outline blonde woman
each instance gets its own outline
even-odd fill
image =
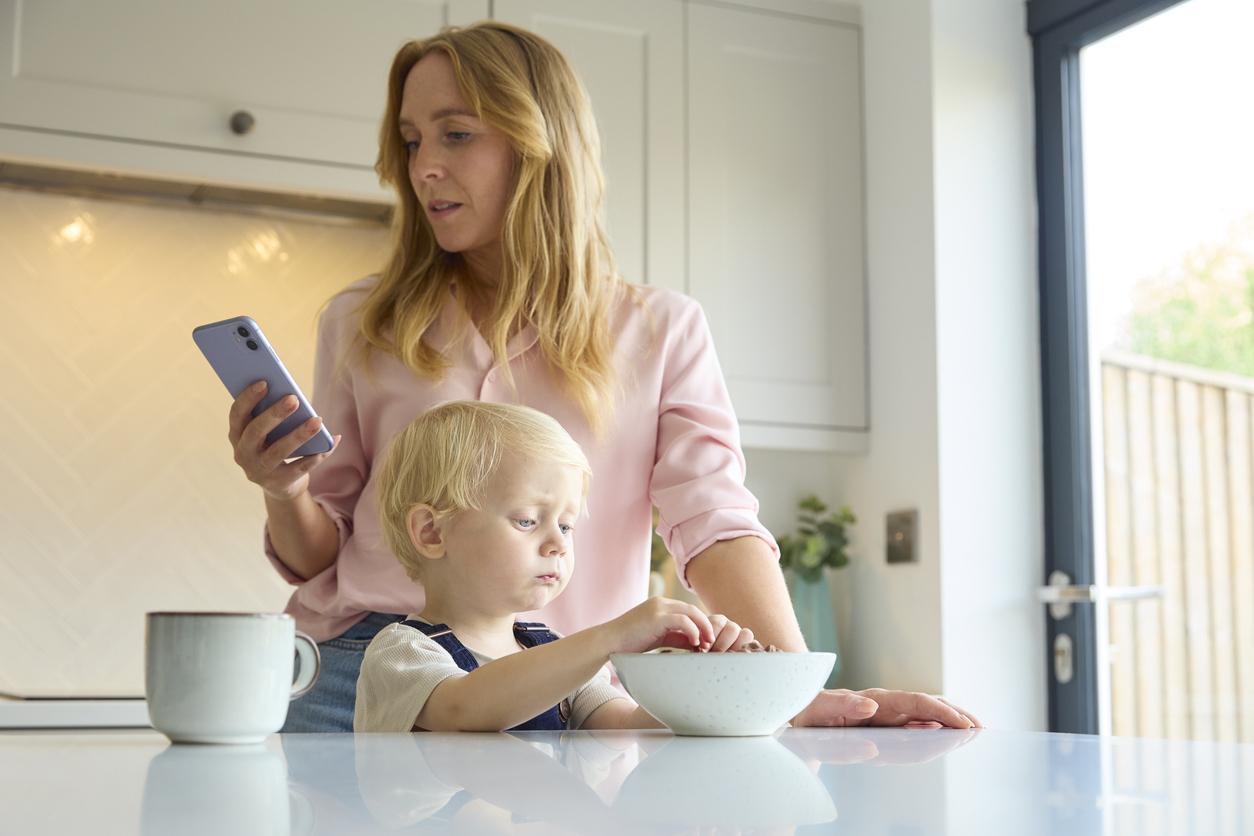
[[[436,404],[457,399],[529,405],[555,418],[581,446],[597,476],[579,532],[580,571],[562,596],[533,615],[561,633],[571,633],[622,614],[644,600],[647,588],[652,505],[660,508],[659,532],[675,558],[679,578],[709,606],[786,651],[805,648],[777,562],[778,546],[757,518],[757,502],[744,485],[745,465],[734,414],[704,316],[696,301],[667,290],[630,284],[618,273],[599,218],[603,190],[598,135],[585,92],[561,52],[534,34],[499,22],[485,22],[403,45],[393,61],[376,169],[398,196],[392,253],[381,273],[350,285],[329,302],[319,321],[313,402],[320,417],[267,447],[264,438],[295,406],[282,401],[250,420],[263,390],[245,391],[230,408],[230,437],[240,469],[264,491],[267,515],[264,550],[283,577],[298,586],[286,609],[322,645],[323,673],[314,690],[291,706],[285,731],[350,731],[357,678],[365,648],[380,629],[424,608],[422,589],[408,580],[380,532],[375,460],[403,427]],[[875,690],[823,692],[794,722],[815,725],[927,723],[965,728],[978,723],[971,714],[927,694]],[[284,463],[322,421],[337,437],[328,453]]]

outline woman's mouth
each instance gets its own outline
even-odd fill
[[[445,201],[434,201],[428,205],[428,213],[433,218],[444,218],[449,216],[462,206],[462,204]]]

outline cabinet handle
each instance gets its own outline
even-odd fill
[[[237,135],[244,135],[250,132],[253,128],[255,124],[255,120],[252,114],[244,110],[240,110],[235,112],[231,115],[229,124],[232,131]]]

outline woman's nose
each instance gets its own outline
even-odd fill
[[[427,150],[427,146],[423,145],[410,156],[410,164],[411,176],[418,180],[428,181],[437,180],[444,176],[445,171],[443,163],[436,151],[432,150]]]

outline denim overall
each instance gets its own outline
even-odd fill
[[[403,624],[418,630],[448,651],[459,668],[468,672],[475,670],[479,665],[472,652],[465,647],[445,624],[433,625],[414,620],[405,620]],[[569,711],[567,701],[563,700],[560,704],[556,705],[532,719],[507,730],[514,731],[566,730]],[[554,641],[558,638],[543,623],[529,623],[515,622],[514,633],[517,640],[525,649]]]

